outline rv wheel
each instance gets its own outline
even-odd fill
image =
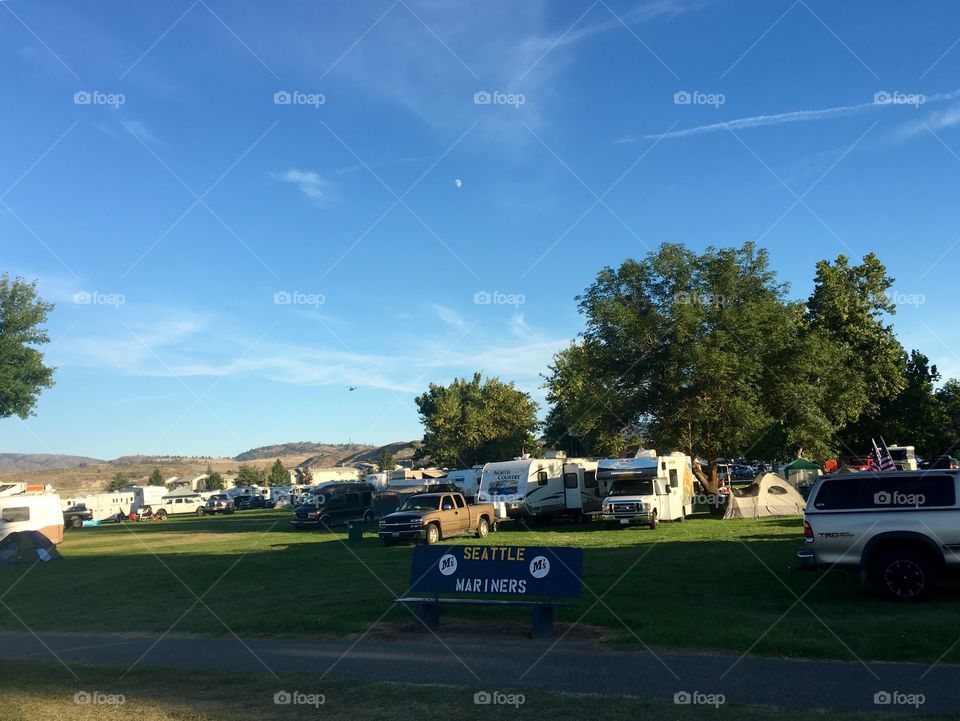
[[[659,522],[658,515],[656,510],[652,511],[651,519],[649,525],[650,529],[657,529]]]

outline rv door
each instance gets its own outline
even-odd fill
[[[565,505],[568,510],[578,510],[582,509],[582,501],[581,492],[582,482],[581,471],[577,470],[563,473],[565,500]]]

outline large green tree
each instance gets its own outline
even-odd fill
[[[956,457],[960,451],[960,382],[956,379],[949,379],[936,393],[936,397],[939,402],[944,421],[943,432],[943,451],[948,452]]]
[[[53,375],[54,369],[45,365],[43,354],[35,347],[50,342],[44,326],[53,305],[40,299],[36,292],[36,283],[27,282],[19,277],[11,280],[5,272],[0,277],[0,418],[16,415],[24,420],[31,415],[42,390],[53,386]]]
[[[602,454],[619,450],[632,440],[669,450],[679,449],[708,461],[704,479],[711,488],[716,486],[718,457],[746,455],[777,457],[823,452],[832,448],[834,432],[851,417],[845,405],[830,403],[835,394],[846,395],[846,366],[830,354],[829,342],[814,330],[804,305],[786,300],[787,288],[769,268],[767,252],[750,243],[737,248],[708,248],[701,254],[677,244],[666,244],[642,259],[625,261],[619,268],[605,268],[577,302],[587,321],[582,340],[559,354],[547,380],[551,411],[547,419],[547,435],[552,441],[565,433],[586,442],[586,452]]]
[[[266,478],[267,485],[272,486],[281,486],[289,483],[289,476],[286,469],[280,459],[276,459],[275,463],[271,467],[269,473]]]
[[[236,487],[248,487],[254,485],[263,485],[265,480],[265,475],[264,470],[245,464],[240,464],[235,482]]]
[[[393,471],[396,464],[394,455],[389,448],[384,448],[380,453],[378,459],[378,468],[380,472],[384,472]]]
[[[148,485],[153,486],[163,486],[165,482],[164,476],[160,468],[155,468],[151,473],[148,478]]]
[[[528,394],[517,389],[513,383],[505,383],[495,377],[483,380],[479,371],[470,380],[457,378],[448,386],[431,384],[426,392],[415,398],[425,431],[423,443],[417,450],[417,458],[429,457],[436,465],[449,467],[468,467],[475,464],[508,459],[532,448],[535,444],[534,432],[538,429],[537,405]]]
[[[207,477],[205,481],[205,490],[210,491],[224,489],[225,483],[221,474],[208,466],[206,473]]]
[[[130,481],[129,476],[125,473],[118,471],[108,483],[106,489],[107,492],[116,492],[130,485]]]

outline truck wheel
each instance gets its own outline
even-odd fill
[[[372,524],[375,518],[372,511],[368,510],[364,514],[362,519],[364,524]]]
[[[82,519],[76,517],[70,520],[70,527],[74,529],[82,528],[83,523]]]
[[[482,539],[487,537],[489,533],[489,524],[486,518],[481,518],[479,522],[478,528],[476,533],[476,537]]]
[[[649,523],[649,528],[653,530],[657,528],[659,523],[658,515],[656,509],[652,513],[650,522]]]
[[[908,549],[888,551],[881,554],[873,565],[872,580],[876,588],[888,598],[898,601],[914,601],[928,599],[932,594],[935,584],[935,573],[930,561],[922,554]]]
[[[157,519],[162,521],[166,519],[167,518],[167,514],[165,510],[162,509],[157,511],[155,515]]]
[[[437,543],[441,540],[441,535],[439,526],[434,522],[427,527],[426,534],[426,543],[429,545],[433,545]]]
[[[201,516],[205,515],[205,509],[201,507],[196,510],[196,514],[197,516]]]
[[[318,530],[330,530],[331,521],[332,519],[328,516],[323,516],[319,519],[318,526]]]

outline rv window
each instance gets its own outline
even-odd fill
[[[578,481],[578,477],[576,473],[564,473],[564,487],[567,489],[576,489],[579,485]]]
[[[466,505],[464,500],[461,495],[456,495],[452,498],[454,498],[455,503],[458,508],[462,508]]]
[[[548,481],[548,474],[545,470],[541,470],[537,472],[537,479],[538,485],[547,485]]]
[[[597,478],[595,470],[584,471],[584,484],[585,488],[597,488]]]
[[[10,508],[5,508],[0,511],[0,522],[7,523],[30,521],[30,511],[29,507],[12,507]]]
[[[678,477],[678,473],[676,469],[670,469],[669,474],[670,487],[674,488],[678,487],[679,483]]]

